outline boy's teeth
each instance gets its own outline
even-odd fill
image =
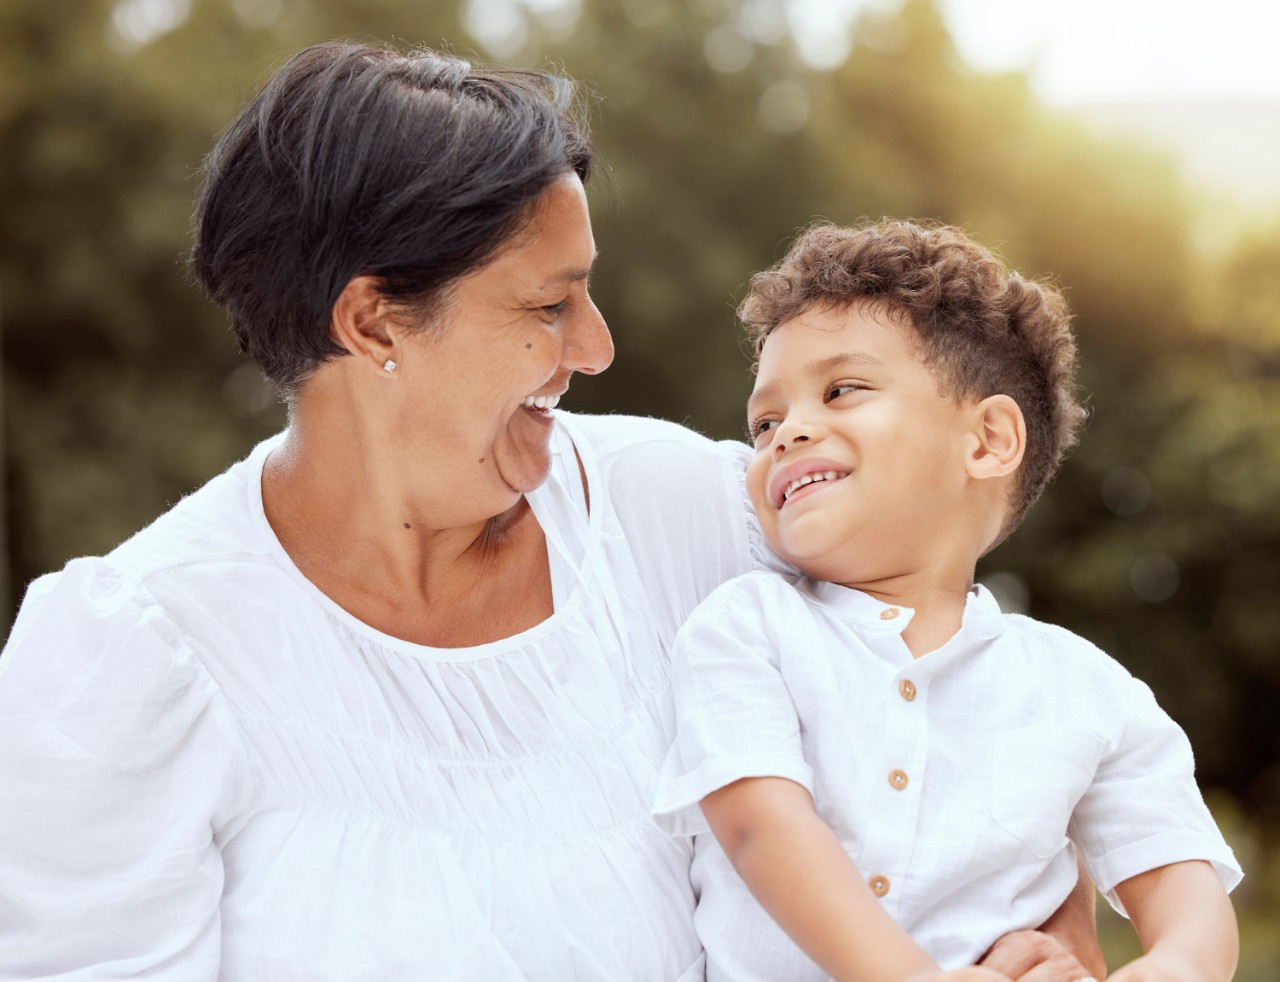
[[[804,486],[819,481],[828,481],[835,480],[839,476],[837,471],[832,470],[824,472],[817,472],[805,475],[799,479],[792,482],[784,489],[783,497],[785,502],[795,491]]]
[[[549,411],[557,406],[559,399],[558,395],[550,396],[530,396],[525,398],[522,404],[524,407],[543,411]]]

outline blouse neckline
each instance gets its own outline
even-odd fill
[[[324,610],[353,633],[387,649],[418,658],[446,662],[474,661],[498,655],[533,644],[556,631],[582,604],[583,582],[588,564],[585,556],[563,557],[563,565],[575,577],[565,593],[565,600],[548,617],[522,632],[479,645],[453,648],[423,645],[382,632],[356,617],[327,595],[304,575],[284,548],[267,519],[262,494],[262,476],[267,456],[286,438],[287,429],[259,443],[246,460],[246,482],[250,515],[269,552],[283,571]],[[562,489],[556,471],[558,465],[570,470],[574,481],[578,479],[578,457],[563,414],[558,413],[552,439],[552,469],[545,483],[525,496],[541,528],[549,551],[554,548],[547,526],[556,521],[561,538],[569,531],[564,527],[571,523],[585,526],[584,550],[598,548],[601,506],[596,501],[585,519],[578,513],[571,489]],[[582,459],[588,488],[600,489],[592,462]],[[557,564],[549,553],[548,560],[554,576]],[[568,458],[562,463],[557,458],[563,454]]]

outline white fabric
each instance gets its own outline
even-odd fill
[[[672,733],[668,648],[681,621],[716,585],[755,566],[762,549],[742,488],[747,447],[711,442],[660,420],[559,416],[551,478],[529,499],[559,558],[552,564],[558,607],[550,619],[510,639],[466,649],[432,649],[381,635],[336,606],[299,573],[275,539],[261,508],[260,474],[271,440],[105,558],[77,560],[31,586],[0,666],[0,979],[307,980],[700,980],[701,949],[693,927],[689,843],[668,838],[649,819],[657,774]],[[591,515],[586,514],[573,444],[581,451],[590,487]]]
[[[678,735],[662,770],[655,807],[661,825],[680,835],[698,834],[694,878],[701,895],[695,921],[707,952],[707,980],[818,980],[827,977],[776,927],[754,900],[707,829],[697,803],[708,793],[744,777],[779,776],[803,784],[863,875],[888,878],[884,907],[945,969],[973,964],[1002,934],[1041,925],[1063,902],[1078,878],[1068,835],[1081,848],[1093,881],[1106,893],[1134,874],[1188,858],[1210,861],[1229,890],[1242,875],[1195,787],[1190,744],[1143,684],[1095,647],[1065,630],[1003,613],[981,586],[969,598],[960,632],[943,647],[915,660],[900,635],[914,613],[833,584],[755,572],[722,586],[699,608],[678,635],[673,670]],[[894,787],[890,773],[906,774],[906,787]],[[902,682],[914,684],[914,699],[903,697]]]

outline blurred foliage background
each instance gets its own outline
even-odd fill
[[[844,223],[885,215],[961,223],[1028,275],[1050,275],[1065,288],[1076,315],[1092,418],[1080,447],[1022,530],[986,560],[981,574],[1007,605],[1067,626],[1101,644],[1145,680],[1193,739],[1202,785],[1249,875],[1235,896],[1246,934],[1241,980],[1280,978],[1280,650],[1280,214],[1210,229],[1212,210],[1165,156],[1102,138],[1036,100],[1023,74],[983,75],[962,62],[932,0],[912,0],[861,17],[846,61],[820,70],[799,56],[781,0],[81,0],[73,11],[46,0],[6,0],[0,13],[0,322],[4,474],[0,558],[0,630],[7,631],[27,581],[76,555],[105,552],[283,425],[283,413],[259,375],[238,356],[221,315],[188,283],[183,264],[199,162],[217,134],[270,72],[300,45],[339,36],[375,38],[564,71],[586,82],[594,135],[606,164],[591,191],[601,257],[592,287],[617,339],[617,362],[605,376],[576,382],[568,409],[665,415],[718,437],[741,437],[749,375],[732,313],[751,272],[775,261],[798,229],[817,217]],[[1134,949],[1126,930],[1103,911],[1103,934],[1113,963]]]

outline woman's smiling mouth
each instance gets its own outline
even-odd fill
[[[524,408],[545,414],[548,413],[557,406],[560,398],[560,395],[536,396],[531,395],[525,398],[521,404]]]

